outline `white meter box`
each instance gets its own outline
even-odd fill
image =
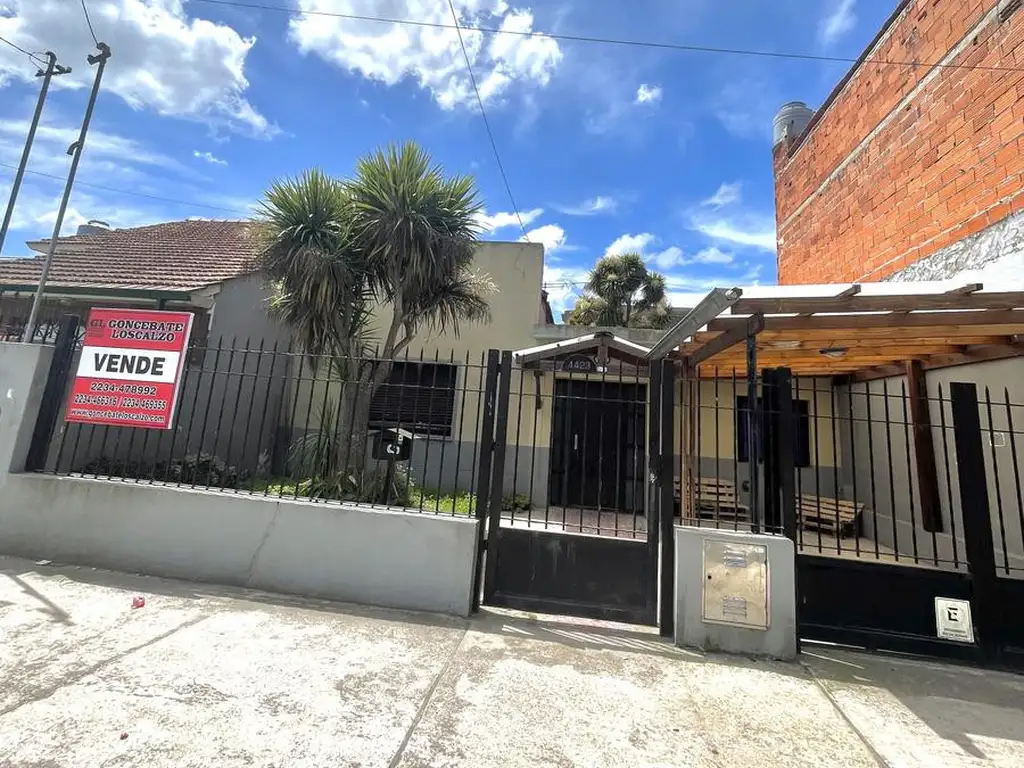
[[[703,551],[704,578],[703,585],[703,608],[702,617],[704,622],[730,625],[759,630],[768,630],[770,620],[768,558],[766,545],[731,542],[726,539],[706,538],[704,542]]]

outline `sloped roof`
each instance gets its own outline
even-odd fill
[[[243,221],[187,220],[60,238],[47,282],[48,288],[82,288],[163,291],[187,291],[201,288],[250,272],[256,252],[256,242],[251,233],[251,225]],[[35,241],[27,245],[40,253],[37,257],[0,259],[0,290],[14,286],[36,286],[41,273],[48,241]]]

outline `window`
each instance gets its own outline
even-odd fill
[[[796,467],[806,468],[810,466],[810,432],[809,403],[805,400],[794,400],[793,405],[796,424],[796,434],[794,440],[794,461]],[[749,398],[745,396],[738,396],[736,402],[736,419],[737,461],[747,463],[750,459],[749,433],[750,415],[751,417]],[[763,462],[766,449],[763,403],[758,397],[760,424],[758,433],[760,442],[759,462]]]
[[[389,376],[375,394],[370,409],[370,426],[374,428],[401,428],[417,434],[451,436],[455,405],[456,367],[448,364],[408,362],[395,362]]]

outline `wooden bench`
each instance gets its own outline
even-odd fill
[[[797,499],[797,514],[801,527],[819,531],[839,538],[858,535],[859,519],[865,508],[864,504],[827,497],[821,497],[810,494],[801,494]]]
[[[702,477],[694,482],[693,495],[697,516],[702,518],[729,521],[745,522],[749,520],[749,506],[742,502],[737,495],[735,484],[731,482],[710,477]],[[677,501],[681,501],[680,496],[681,482],[677,479],[675,483],[675,493]]]

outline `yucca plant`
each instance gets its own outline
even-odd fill
[[[472,270],[481,205],[473,180],[467,176],[446,176],[424,151],[412,142],[371,153],[357,163],[355,177],[338,181],[315,169],[294,179],[273,183],[265,194],[256,223],[264,243],[259,266],[273,288],[269,311],[292,328],[308,353],[328,360],[336,377],[344,382],[338,404],[339,418],[320,422],[338,424],[334,441],[342,443],[341,450],[325,450],[326,434],[314,451],[329,462],[317,461],[318,472],[362,479],[372,397],[391,372],[391,363],[423,328],[457,334],[461,323],[488,320],[487,294],[495,289],[489,278]],[[371,328],[372,311],[387,304],[382,328]],[[369,353],[370,342],[377,343],[376,354]]]

